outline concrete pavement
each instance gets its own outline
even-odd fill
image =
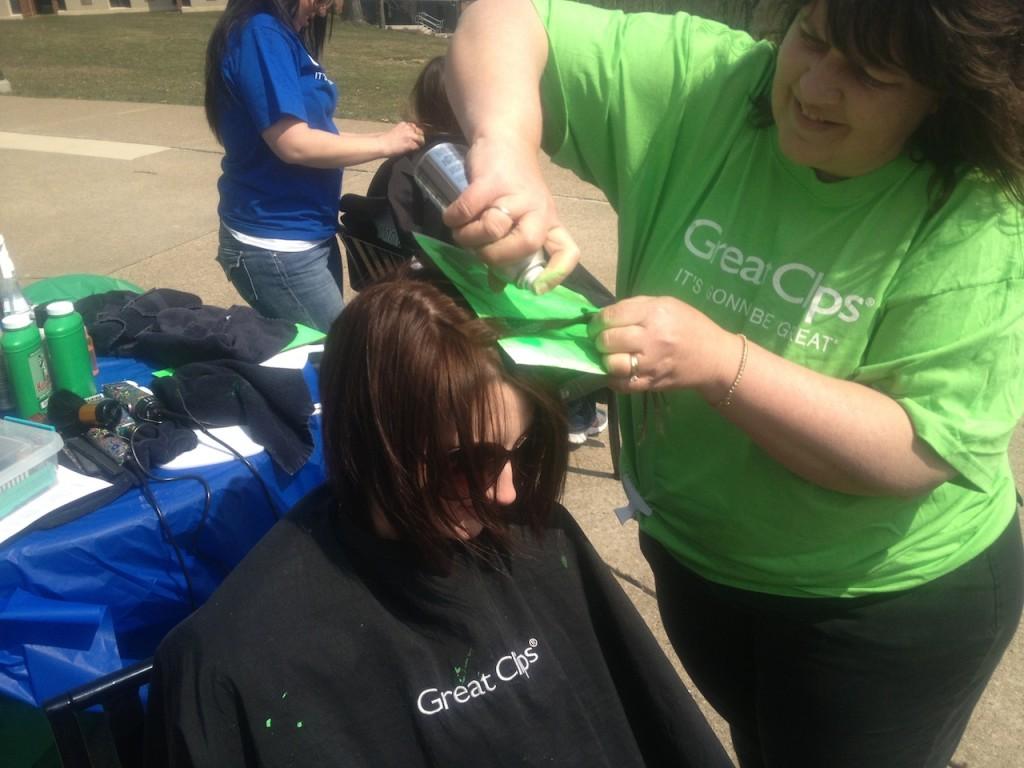
[[[144,287],[170,287],[195,292],[209,304],[225,306],[241,301],[214,261],[217,237],[216,188],[221,150],[208,130],[200,107],[35,99],[0,95],[0,228],[24,281],[78,271],[120,276]],[[625,499],[613,476],[607,447],[603,441],[593,441],[573,453],[565,500],[623,584],[673,660],[673,654],[664,637],[653,597],[653,580],[637,546],[635,524],[619,525],[611,511]],[[971,768],[1010,768],[1024,764],[1024,632],[1019,631],[973,719],[955,761]],[[600,192],[550,165],[546,170],[565,222],[581,244],[587,266],[608,286],[613,286],[616,237],[614,214]],[[363,193],[377,164],[369,164],[346,170],[344,190]],[[1020,429],[1011,454],[1017,476],[1024,483],[1024,445]],[[379,131],[380,124],[339,120],[343,131]],[[720,719],[701,701],[719,736],[728,744],[727,730]]]

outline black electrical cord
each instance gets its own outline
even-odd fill
[[[190,480],[200,483],[204,490],[204,505],[200,520],[193,532],[191,550],[196,557],[200,556],[198,549],[199,536],[208,519],[212,498],[211,490],[207,481],[199,475],[182,475],[170,478],[158,477],[145,468],[139,460],[135,446],[135,439],[139,431],[138,427],[127,439],[131,455],[131,465],[126,467],[137,479],[144,497],[154,510],[163,533],[172,549],[181,569],[185,582],[191,609],[196,610],[198,606],[194,586],[183,553],[174,540],[173,532],[149,482],[172,482]],[[179,389],[178,397],[185,414],[177,413],[166,408],[161,409],[168,416],[195,426],[209,438],[226,449],[242,463],[257,481],[275,518],[279,520],[281,515],[265,482],[249,459],[224,441],[211,433],[205,424],[191,413]],[[159,423],[153,420],[138,418],[142,423]]]
[[[165,538],[170,545],[177,559],[183,574],[187,590],[190,606],[193,611],[198,608],[194,587],[182,552],[174,540],[173,532],[144,472],[137,463],[126,469],[136,475],[143,495],[155,511],[160,526]]]
[[[193,611],[198,608],[195,590],[184,556],[174,539],[173,532],[150,484],[150,480],[161,482],[169,482],[183,480],[195,480],[201,483],[205,493],[204,508],[199,522],[193,534],[192,550],[194,554],[198,555],[197,547],[198,535],[206,520],[211,502],[211,492],[208,484],[203,478],[196,476],[183,476],[176,478],[160,478],[153,475],[139,461],[135,446],[135,438],[139,430],[138,428],[129,435],[128,444],[131,455],[131,464],[125,467],[137,478],[143,496],[154,510],[165,538],[172,549],[181,569],[186,586],[190,606]]]
[[[143,466],[138,457],[135,446],[135,440],[141,427],[132,432],[129,437],[128,442],[134,466],[150,481],[165,483],[191,480],[200,484],[204,492],[204,504],[200,519],[193,531],[191,549],[194,555],[199,556],[198,541],[203,528],[207,522],[212,501],[212,493],[208,482],[201,476],[192,474],[180,475],[173,477],[160,477],[153,474]],[[139,419],[145,423],[159,423],[143,419]]]
[[[173,532],[162,508],[149,482],[174,482],[191,480],[199,483],[204,489],[204,504],[200,519],[193,532],[191,549],[194,556],[200,557],[198,546],[199,536],[208,520],[212,499],[212,493],[208,482],[199,475],[183,475],[167,478],[154,475],[140,463],[135,444],[135,439],[139,432],[139,427],[132,432],[127,441],[131,456],[131,462],[125,464],[125,469],[136,478],[143,496],[153,509],[165,538],[172,549],[181,569],[186,586],[190,606],[193,611],[198,608],[194,586],[183,554],[174,539]],[[249,471],[257,481],[275,518],[280,520],[280,513],[265,482],[251,462],[237,450],[210,432],[206,425],[191,413],[179,389],[178,397],[185,414],[176,413],[167,409],[162,409],[165,414],[179,420],[186,420],[189,425],[193,425],[236,457]],[[135,417],[138,422],[157,424],[154,420]]]
[[[164,537],[174,553],[182,572],[190,605],[193,611],[198,607],[193,583],[183,554],[174,539],[174,535],[161,506],[149,483],[149,479],[162,480],[154,477],[142,466],[135,451],[134,440],[136,429],[127,441],[131,457],[125,456],[123,461],[119,461],[101,448],[96,448],[113,460],[118,462],[123,470],[132,477],[145,499],[153,509]],[[202,478],[183,477],[174,479],[197,479],[202,482],[206,491],[206,502],[203,515],[204,519],[210,502],[209,487]]]
[[[162,409],[165,414],[173,418],[184,421],[189,425],[197,428],[213,441],[222,446],[239,460],[248,470],[259,484],[268,505],[277,520],[281,520],[281,513],[273,499],[272,495],[266,483],[250,460],[225,441],[212,434],[207,425],[195,416],[189,409],[179,387],[176,392],[184,414],[164,408]]]

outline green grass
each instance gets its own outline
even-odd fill
[[[205,45],[219,13],[142,13],[71,16],[41,16],[0,23],[0,70],[11,83],[16,96],[87,99],[194,105],[203,103]],[[433,56],[444,53],[448,41],[412,32],[384,31],[365,25],[354,25],[336,20],[332,37],[326,44],[322,64],[340,90],[338,117],[395,121],[403,116],[409,90],[423,64]]]

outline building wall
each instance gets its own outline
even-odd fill
[[[106,13],[168,11],[176,9],[175,0],[120,0],[120,8],[118,4],[119,0],[114,0],[114,6],[111,5],[111,0],[64,0],[65,8],[59,11],[59,15],[76,15],[88,13]],[[24,13],[14,13],[11,6],[20,3],[21,9],[28,9],[36,0],[0,0],[0,20],[11,19],[19,19],[32,14],[30,10]],[[186,12],[208,10],[223,10],[227,0],[191,0],[191,6],[185,5],[182,10]],[[48,0],[56,7],[59,0]]]
[[[12,9],[12,3],[8,0],[0,0],[0,20],[15,18],[21,18],[21,14],[15,14]]]

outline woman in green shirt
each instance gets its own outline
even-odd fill
[[[624,486],[637,516],[670,639],[707,699],[729,720],[743,765],[945,766],[1020,618],[1022,597],[1021,543],[1007,446],[1024,408],[1024,7],[1016,0],[817,0],[793,3],[793,21],[779,46],[692,16],[625,15],[555,0],[478,1],[465,15],[450,52],[449,95],[470,140],[470,188],[445,214],[458,239],[492,263],[545,246],[552,257],[547,282],[554,285],[578,260],[578,250],[560,222],[536,160],[538,146],[603,190],[619,216],[618,302],[602,311],[592,330],[621,399]]]

